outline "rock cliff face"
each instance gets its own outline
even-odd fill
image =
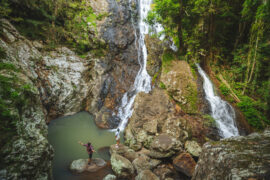
[[[86,75],[90,67],[90,63],[75,55],[75,53],[68,49],[63,47],[50,52],[43,52],[43,45],[37,42],[33,42],[29,41],[20,35],[14,27],[10,23],[5,20],[1,20],[3,31],[0,42],[1,48],[5,51],[6,57],[0,60],[3,63],[13,64],[16,68],[20,70],[18,75],[16,75],[20,84],[29,86],[31,90],[25,98],[25,102],[22,107],[13,107],[15,112],[19,120],[16,125],[16,132],[19,136],[14,136],[11,141],[1,148],[1,154],[4,153],[4,163],[5,167],[1,172],[3,178],[26,178],[30,177],[41,178],[48,178],[51,166],[51,160],[53,156],[53,151],[47,140],[47,127],[45,121],[59,116],[66,115],[77,112],[83,109],[82,102],[87,96],[88,92],[91,88]]]
[[[109,50],[103,62],[99,66],[100,72],[106,72],[100,79],[99,88],[98,92],[99,96],[96,100],[93,111],[96,112],[96,123],[99,127],[106,128],[112,128],[117,126],[120,120],[116,117],[117,111],[117,107],[120,105],[123,94],[133,85],[136,75],[139,69],[137,48],[136,43],[136,33],[138,33],[135,28],[136,26],[136,18],[131,17],[137,15],[137,3],[131,5],[129,1],[123,0],[118,1],[112,0],[108,0],[108,10],[110,14],[104,23],[101,28],[101,36],[108,45]]]
[[[16,128],[13,133],[18,134],[11,138],[0,150],[1,158],[0,179],[47,179],[51,178],[51,161],[53,157],[53,149],[49,144],[47,140],[47,126],[45,122],[45,114],[44,114],[39,92],[32,82],[32,80],[28,77],[21,73],[17,74],[18,79],[22,85],[27,84],[32,88],[27,91],[28,97],[23,100],[27,102],[19,108],[13,107],[10,109],[17,118],[19,119],[16,123]]]
[[[136,8],[137,4],[129,4],[128,1],[101,0],[99,1],[89,1],[89,5],[93,7],[96,14],[107,14],[106,17],[97,23],[97,34],[92,38],[97,38],[100,43],[107,44],[106,48],[100,47],[104,55],[97,56],[95,52],[90,51],[86,57],[82,58],[77,55],[71,50],[65,47],[59,47],[50,51],[40,42],[28,40],[24,37],[6,20],[1,20],[1,34],[0,45],[6,56],[1,59],[1,63],[13,64],[16,68],[20,69],[19,80],[22,84],[30,84],[32,89],[26,100],[32,101],[20,108],[23,110],[19,112],[17,107],[13,107],[19,121],[16,125],[16,129],[18,136],[14,136],[10,143],[6,143],[0,150],[4,160],[0,165],[1,169],[0,177],[8,179],[27,177],[43,178],[48,179],[50,175],[51,161],[53,155],[53,151],[47,140],[47,127],[45,123],[57,117],[72,114],[84,110],[94,113],[96,116],[96,124],[100,127],[104,128],[115,127],[119,121],[113,114],[117,114],[116,110],[121,100],[122,96],[133,84],[136,75],[139,68],[135,35],[138,33],[135,28],[137,22],[132,20],[132,16],[136,16]],[[5,75],[6,71],[0,73]]]
[[[195,77],[192,74],[191,69],[189,65],[186,61],[172,61],[164,68],[162,70],[161,81],[165,86],[166,90],[169,94],[180,106],[186,113],[197,113],[198,111],[198,105],[197,101],[198,97],[197,98],[198,93],[196,81]]]
[[[249,134],[251,135],[245,137],[241,136],[222,140],[218,142],[212,142],[206,143],[203,147],[201,155],[192,179],[194,180],[215,179],[235,179],[239,180],[250,179],[270,179],[270,131],[269,129],[260,134],[258,133]]]

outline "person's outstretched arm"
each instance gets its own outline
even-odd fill
[[[78,141],[79,144],[83,146],[84,144],[80,141]]]

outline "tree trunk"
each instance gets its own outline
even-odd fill
[[[251,81],[253,74],[256,63],[256,59],[258,44],[259,38],[257,34],[257,36],[255,48],[255,54],[254,55],[252,67],[249,78],[247,82],[248,83]]]
[[[54,18],[52,22],[52,38],[53,42],[56,42],[56,34],[55,23],[58,12],[58,2],[57,1],[59,0],[53,0],[54,4],[54,9],[53,16]]]
[[[184,53],[184,44],[182,34],[182,26],[183,10],[183,0],[179,0],[180,7],[179,9],[179,13],[178,28],[178,32],[179,48],[179,53],[182,54]]]

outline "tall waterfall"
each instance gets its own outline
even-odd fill
[[[215,95],[213,86],[211,82],[206,74],[199,65],[200,64],[195,64],[197,65],[199,74],[201,75],[204,81],[203,84],[203,88],[205,92],[206,96],[206,98],[210,104],[211,108],[211,115],[215,120],[219,129],[220,133],[222,137],[226,138],[239,135],[239,132],[236,126],[235,121],[235,112],[233,108],[226,101],[222,100],[219,96]]]
[[[121,103],[121,105],[118,110],[118,115],[117,115],[120,119],[120,123],[118,127],[121,131],[123,131],[127,124],[128,120],[131,116],[133,112],[132,106],[134,102],[136,96],[138,92],[143,92],[147,93],[151,91],[151,78],[148,74],[146,70],[147,55],[147,51],[146,46],[144,41],[145,35],[149,33],[148,32],[149,27],[148,26],[144,21],[151,7],[152,0],[139,0],[139,13],[140,17],[139,22],[139,27],[140,33],[138,38],[136,35],[136,42],[138,42],[138,49],[137,47],[138,55],[138,61],[140,65],[140,70],[139,70],[134,82],[132,89],[124,94]]]

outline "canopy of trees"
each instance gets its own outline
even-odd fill
[[[101,20],[107,14],[95,14],[92,8],[86,0],[20,0],[18,1],[2,0],[0,2],[0,18],[6,18],[10,20],[22,34],[31,39],[43,41],[49,48],[53,48],[59,44],[64,44],[75,48],[77,52],[82,54],[94,48],[98,48],[102,44],[95,39],[96,31],[96,24],[97,20]]]
[[[146,21],[151,25],[158,23],[162,24],[164,28],[164,33],[168,39],[172,38],[179,49],[179,54],[187,60],[192,63],[200,61],[209,66],[214,70],[216,75],[221,74],[230,85],[234,94],[241,100],[237,102],[228,96],[229,100],[236,104],[242,111],[251,125],[256,128],[260,129],[270,124],[270,111],[269,107],[270,103],[270,10],[270,0],[176,0],[154,0],[152,11],[150,12]],[[221,84],[221,92],[228,92],[228,87]]]

